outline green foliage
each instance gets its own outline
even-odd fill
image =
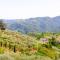
[[[57,52],[59,52],[60,54],[60,51],[56,51],[56,49],[52,48],[54,46],[59,49],[60,45],[60,44],[57,43],[56,45],[56,38],[51,38],[54,36],[52,35],[56,36],[54,35],[59,36],[55,34],[49,33],[36,33],[35,35],[35,33],[30,36],[26,35],[20,33],[7,30],[3,31],[3,33],[0,29],[0,54],[7,53],[7,51],[10,55],[9,56],[14,58],[16,60],[41,60],[39,59],[43,60],[43,58],[46,59],[49,58],[47,59],[51,59],[56,60],[58,55]],[[43,44],[41,43],[40,38],[47,38],[48,42],[49,43]],[[12,54],[9,53],[10,51],[11,53]],[[43,57],[42,59],[41,56]],[[45,42],[44,40],[43,42]],[[39,55],[40,57],[38,57]],[[4,56],[3,58],[5,58]],[[45,58],[46,57],[48,58]]]
[[[18,53],[14,53],[9,55],[11,56],[16,60],[48,60],[46,59],[51,60],[52,60],[52,59],[46,56],[34,55],[33,54],[29,56],[25,54],[18,54],[20,53],[16,54]]]
[[[5,24],[2,19],[1,21],[0,19],[0,28],[1,30],[5,30]]]
[[[29,33],[28,35],[35,37],[39,40],[40,38],[44,37],[44,33],[43,32],[41,33]]]
[[[0,54],[3,54],[4,52],[4,48],[0,47]]]
[[[57,44],[56,46],[59,50],[60,48],[60,44]]]

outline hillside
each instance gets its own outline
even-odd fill
[[[18,60],[16,59],[21,60],[41,60],[39,59],[43,60],[47,60],[46,59],[50,60],[54,60],[58,59],[56,60],[60,59],[60,45],[57,40],[59,40],[58,37],[60,37],[60,35],[58,34],[47,33],[43,33],[43,35],[41,34],[39,35],[38,33],[37,36],[33,37],[35,36],[30,35],[26,35],[15,31],[7,30],[0,30],[0,59],[2,60],[6,59],[4,60]],[[56,38],[51,38],[52,35],[56,36]],[[37,37],[40,37],[38,40]]]
[[[30,37],[31,36],[20,34],[22,33],[14,32],[9,30],[1,31],[0,29],[0,47],[4,47],[2,46],[7,47],[9,47],[10,51],[11,50],[15,51],[13,50],[14,48],[13,47],[16,46],[18,48],[16,50],[20,48],[23,49],[28,47],[29,46],[33,46],[36,40],[36,38]],[[11,49],[10,49],[11,47],[13,48]]]
[[[7,19],[3,21],[6,23],[7,27],[7,29],[14,30],[24,33],[35,32],[60,32],[60,16],[58,16],[54,17],[50,18],[52,17],[39,17],[26,19],[17,19],[7,20]]]

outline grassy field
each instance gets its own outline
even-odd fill
[[[58,33],[48,33],[50,32],[44,33],[30,33],[26,35],[27,34],[21,34],[21,33],[8,30],[1,31],[0,29],[0,60],[60,60],[60,34]]]

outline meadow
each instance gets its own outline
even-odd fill
[[[29,33],[26,35],[27,34],[23,34],[19,32],[7,30],[0,30],[0,60],[60,60],[60,33],[52,33],[48,32],[42,33]]]

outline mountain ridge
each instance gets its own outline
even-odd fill
[[[24,33],[35,32],[60,32],[60,16],[55,16],[57,17],[38,17],[26,19],[22,20],[23,19],[18,19],[12,20],[14,19],[10,20],[4,20],[5,24],[6,22],[7,28],[7,29],[14,30]]]

